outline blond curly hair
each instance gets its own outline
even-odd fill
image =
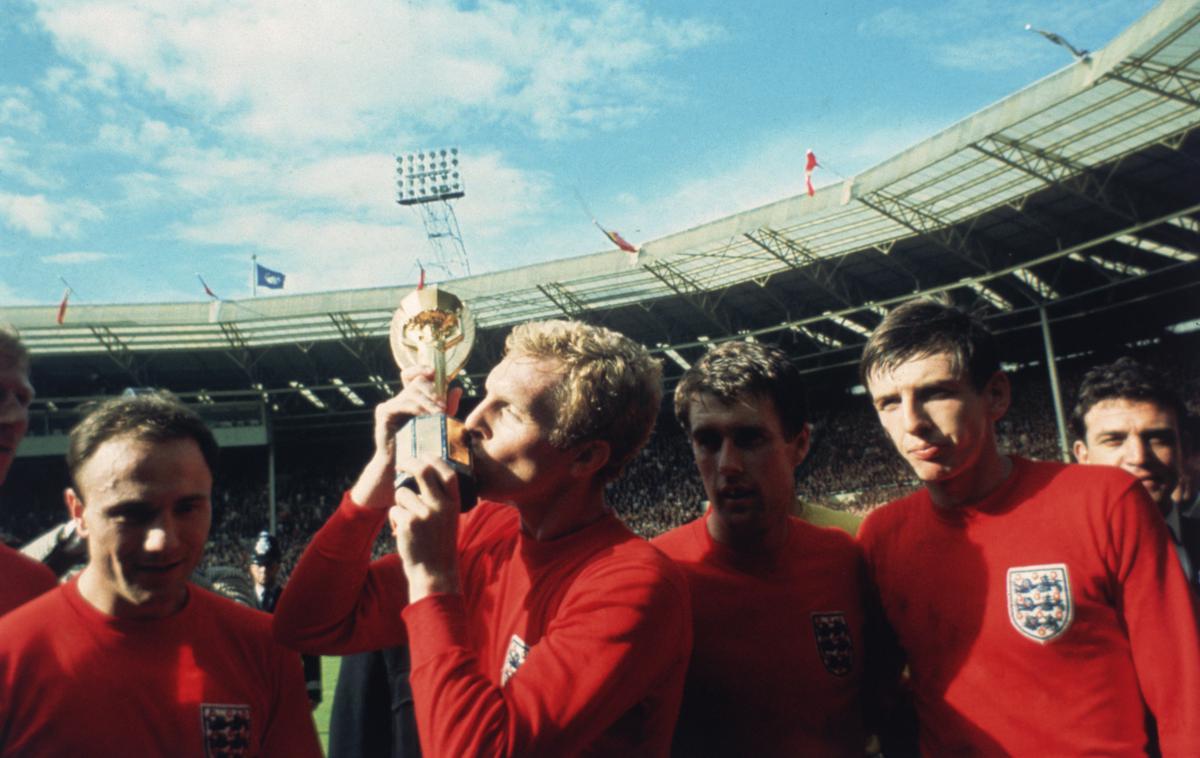
[[[551,320],[517,325],[505,342],[505,354],[553,360],[562,368],[562,378],[555,387],[550,402],[555,417],[548,441],[560,450],[590,440],[604,440],[610,447],[610,460],[598,474],[605,481],[616,478],[626,464],[648,440],[660,408],[662,396],[662,365],[640,344],[621,334],[606,328],[573,321]]]

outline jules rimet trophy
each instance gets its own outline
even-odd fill
[[[393,316],[390,327],[390,345],[397,364],[402,368],[420,364],[434,368],[434,394],[444,401],[447,396],[449,383],[466,364],[475,337],[475,324],[467,306],[457,297],[434,284],[416,289],[404,298]],[[414,456],[431,453],[442,458],[458,473],[462,511],[475,503],[471,448],[462,422],[443,413],[414,416],[395,434],[395,453]],[[416,489],[416,482],[408,475],[397,471],[395,486]]]

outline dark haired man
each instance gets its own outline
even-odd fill
[[[1200,649],[1194,601],[1171,550],[1166,528],[1141,484],[1117,469],[1032,461],[1000,453],[994,427],[1009,407],[1009,382],[1000,369],[992,337],[978,320],[948,305],[917,299],[893,310],[869,338],[859,369],[882,425],[926,488],[872,512],[864,522],[860,537],[887,616],[909,656],[923,754],[1139,755],[1149,745],[1145,709],[1156,717],[1164,755],[1200,755]]]
[[[35,393],[29,378],[29,356],[16,331],[5,325],[0,325],[0,485],[2,485],[15,456],[16,449],[24,437],[28,427],[29,418],[28,409]],[[0,616],[56,586],[57,581],[51,570],[0,543],[0,608]]]
[[[175,756],[248,755],[319,756],[320,751],[296,657],[271,639],[268,617],[187,582],[201,556],[211,521],[212,474],[217,454],[216,442],[199,417],[168,395],[143,395],[109,400],[88,414],[71,432],[67,460],[71,484],[64,494],[69,511],[88,547],[88,564],[78,577],[0,619],[0,755]]]
[[[790,515],[795,503],[795,470],[808,452],[809,434],[801,375],[779,349],[749,342],[727,342],[711,349],[683,375],[675,393],[675,414],[688,435],[708,500],[706,515],[656,538],[653,543],[677,562],[689,577],[694,617],[694,647],[672,751],[679,755],[862,755],[866,744],[861,694],[864,675],[864,576],[861,555],[853,539],[842,530],[816,527]]]
[[[644,348],[610,329],[555,321],[520,325],[509,335],[504,359],[488,375],[485,397],[466,419],[481,501],[461,516],[457,476],[443,460],[394,456],[392,434],[410,416],[449,409],[432,392],[432,368],[406,369],[402,393],[376,408],[375,454],[334,514],[308,546],[283,593],[274,619],[277,636],[303,651],[341,654],[409,645],[413,699],[422,753],[431,756],[666,755],[678,711],[692,636],[687,585],[677,566],[622,525],[604,503],[604,489],[648,438],[661,400],[661,369]],[[374,537],[390,518],[399,553],[370,563]],[[415,477],[421,491],[392,490],[396,469]]]
[[[1071,419],[1075,438],[1073,451],[1079,463],[1118,466],[1137,478],[1158,507],[1176,543],[1176,553],[1192,585],[1200,588],[1200,522],[1182,518],[1174,500],[1184,456],[1183,423],[1187,413],[1184,405],[1163,375],[1155,369],[1126,356],[1111,363],[1093,367],[1084,375]]]

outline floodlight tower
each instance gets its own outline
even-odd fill
[[[400,205],[415,206],[420,213],[427,236],[434,250],[435,258],[429,267],[440,269],[449,277],[470,275],[469,262],[453,206],[452,201],[464,196],[457,148],[416,151],[397,157],[397,201]]]

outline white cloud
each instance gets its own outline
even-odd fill
[[[41,257],[43,263],[66,265],[82,265],[109,261],[117,257],[107,253],[92,251],[72,251],[59,253]]]
[[[98,147],[132,155],[145,156],[155,154],[164,149],[176,149],[192,145],[192,140],[189,130],[183,127],[171,126],[159,120],[145,118],[136,129],[121,124],[111,123],[102,124],[98,130],[96,143]]]
[[[54,37],[59,50],[84,68],[93,85],[104,88],[123,77],[211,119],[215,124],[270,141],[345,140],[415,122],[446,125],[459,118],[514,121],[547,136],[560,135],[580,125],[605,126],[638,118],[657,97],[648,69],[665,56],[702,45],[720,33],[710,25],[693,19],[665,21],[627,2],[585,3],[572,8],[491,1],[467,9],[448,2],[403,3],[375,0],[297,6],[293,0],[249,0],[240,3],[176,2],[167,13],[153,0],[37,0],[39,20]]]
[[[293,197],[325,200],[347,208],[369,210],[398,217],[400,210],[394,201],[396,193],[395,155],[383,153],[336,156],[284,171],[278,180],[278,187],[284,193]]]
[[[0,176],[7,176],[13,178],[29,187],[43,189],[55,186],[55,182],[41,173],[30,168],[29,154],[27,150],[21,147],[15,139],[10,137],[0,137]]]
[[[890,6],[859,23],[857,32],[868,37],[891,38],[907,42],[940,65],[957,70],[994,72],[1018,68],[1032,61],[1055,61],[1065,65],[1072,61],[1070,54],[1025,29],[1025,23],[1059,33],[1081,48],[1097,49],[1110,42],[1098,33],[1105,19],[1115,14],[1128,15],[1130,0],[1063,0],[1053,3],[1031,0],[997,3],[986,0],[953,0],[916,9],[906,5]],[[1153,4],[1150,0],[1135,0],[1147,9]]]
[[[10,126],[31,132],[38,132],[44,125],[44,117],[30,104],[31,94],[25,87],[0,87],[0,125]]]
[[[0,305],[5,307],[10,306],[33,305],[41,304],[40,302],[24,293],[0,280]],[[1,258],[4,254],[0,253]]]
[[[415,260],[425,254],[428,244],[423,234],[404,226],[350,221],[335,217],[319,216],[296,217],[280,215],[267,208],[230,208],[208,214],[174,231],[179,238],[187,241],[260,251],[274,251],[275,255],[261,262],[286,274],[289,291],[320,291],[342,288],[390,285],[412,280]]]
[[[52,202],[43,195],[20,195],[0,192],[0,221],[13,230],[26,233],[34,237],[76,237],[83,222],[101,220],[105,216],[100,209],[89,202],[78,200],[69,200],[61,202]]]

